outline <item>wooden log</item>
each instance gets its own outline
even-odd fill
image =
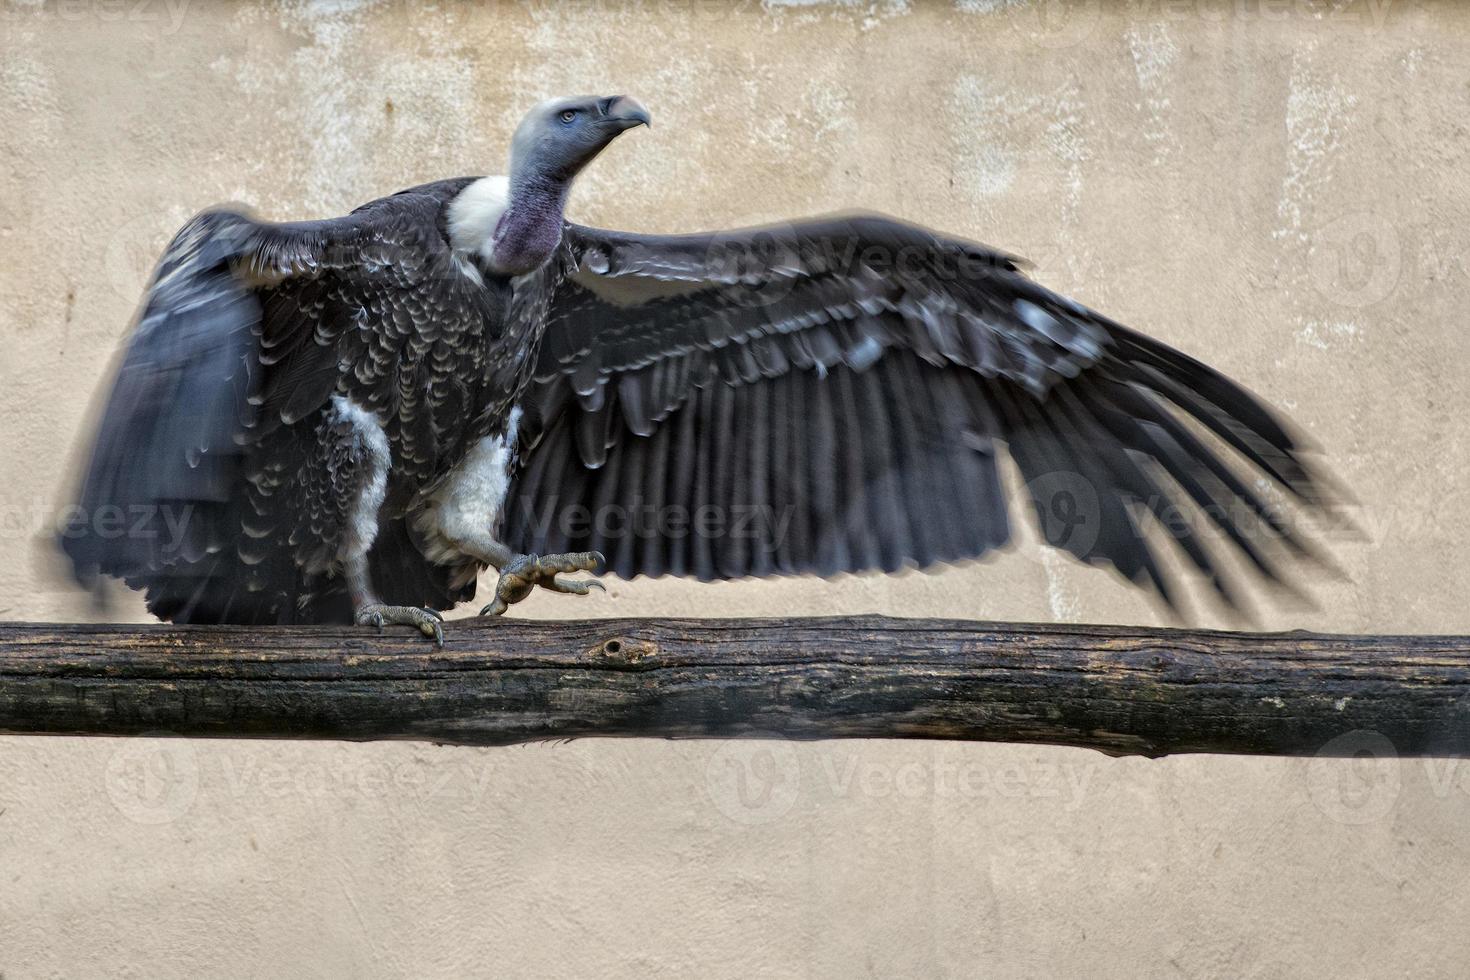
[[[0,624],[0,732],[16,734],[165,735],[307,739],[415,739],[482,746],[588,736],[962,739],[1084,746],[1112,754],[1229,753],[1277,755],[1354,754],[1370,743],[1402,755],[1470,756],[1470,637],[1261,634],[1107,626],[1021,625],[863,617],[810,619],[535,621],[460,621],[449,624],[444,650],[403,629],[128,626]]]

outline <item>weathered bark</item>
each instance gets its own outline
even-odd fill
[[[1008,625],[869,617],[778,620],[465,621],[450,623],[443,651],[405,629],[289,628],[0,625],[0,733],[419,740],[485,745],[585,736],[849,738],[931,738],[1063,744],[1122,754],[1205,752],[1283,755],[1352,753],[1366,731],[1401,755],[1470,755],[1470,637],[1255,634],[1100,626]]]

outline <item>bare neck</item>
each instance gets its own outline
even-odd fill
[[[539,267],[551,257],[560,242],[566,201],[570,187],[568,181],[533,172],[511,174],[506,207],[493,232],[493,262],[497,270],[508,275],[522,275]]]

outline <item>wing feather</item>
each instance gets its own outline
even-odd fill
[[[659,535],[630,548],[604,537],[555,539],[560,547],[604,543],[618,575],[691,575],[700,579],[897,569],[974,558],[1010,542],[1010,524],[999,459],[1004,449],[1016,463],[1043,540],[1087,563],[1105,565],[1175,604],[1183,597],[1161,547],[1172,547],[1232,605],[1243,602],[1218,549],[1238,553],[1263,581],[1282,581],[1281,551],[1312,555],[1311,545],[1252,484],[1274,483],[1311,508],[1332,503],[1298,438],[1258,398],[1206,365],[1046,289],[1025,276],[1017,259],[991,249],[877,216],[850,216],[711,235],[645,236],[568,226],[561,280],[529,398],[551,407],[545,424],[563,435],[524,449],[505,515],[511,546],[540,552],[551,542],[525,516],[554,498],[555,506],[626,507],[635,501],[657,510],[713,508],[726,523],[739,512],[766,515],[760,535]],[[569,452],[557,480],[539,454]],[[1200,516],[1220,533],[1202,536]]]
[[[435,278],[438,209],[467,179],[415,188],[327,221],[275,224],[229,209],[205,211],[183,227],[160,260],[123,354],[76,498],[81,522],[64,530],[60,543],[83,583],[105,573],[147,590],[150,609],[161,617],[185,621],[269,622],[341,619],[348,610],[342,582],[309,581],[342,532],[346,509],[331,477],[303,479],[302,470],[319,451],[314,417],[337,391],[404,421],[407,471],[422,479],[445,453],[432,434],[413,441],[427,413],[412,414],[399,395],[399,352],[410,329],[425,346],[434,341],[423,309],[425,290],[442,300],[444,277]],[[420,555],[403,555],[408,536],[395,526],[382,536],[373,558],[381,592],[415,603],[449,603],[445,571],[426,571]],[[114,510],[152,515],[136,534],[104,535],[90,516]],[[444,414],[463,417],[451,403]]]

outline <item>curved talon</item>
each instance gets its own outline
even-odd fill
[[[424,635],[433,639],[438,647],[444,647],[443,616],[435,610],[419,607],[372,604],[360,608],[354,617],[357,624],[374,626],[382,633],[386,625],[397,625],[412,626]]]
[[[605,557],[599,551],[557,554],[544,556],[530,555],[517,556],[503,566],[496,587],[495,598],[480,610],[480,616],[502,616],[510,606],[528,597],[538,586],[562,594],[587,595],[593,587],[606,592],[605,586],[601,582],[560,579],[557,574],[581,571],[596,571],[605,564]]]
[[[583,581],[579,580],[567,580],[556,577],[549,583],[543,583],[543,587],[558,593],[577,595],[587,595],[593,588],[606,592],[606,588],[604,584],[596,580]]]

